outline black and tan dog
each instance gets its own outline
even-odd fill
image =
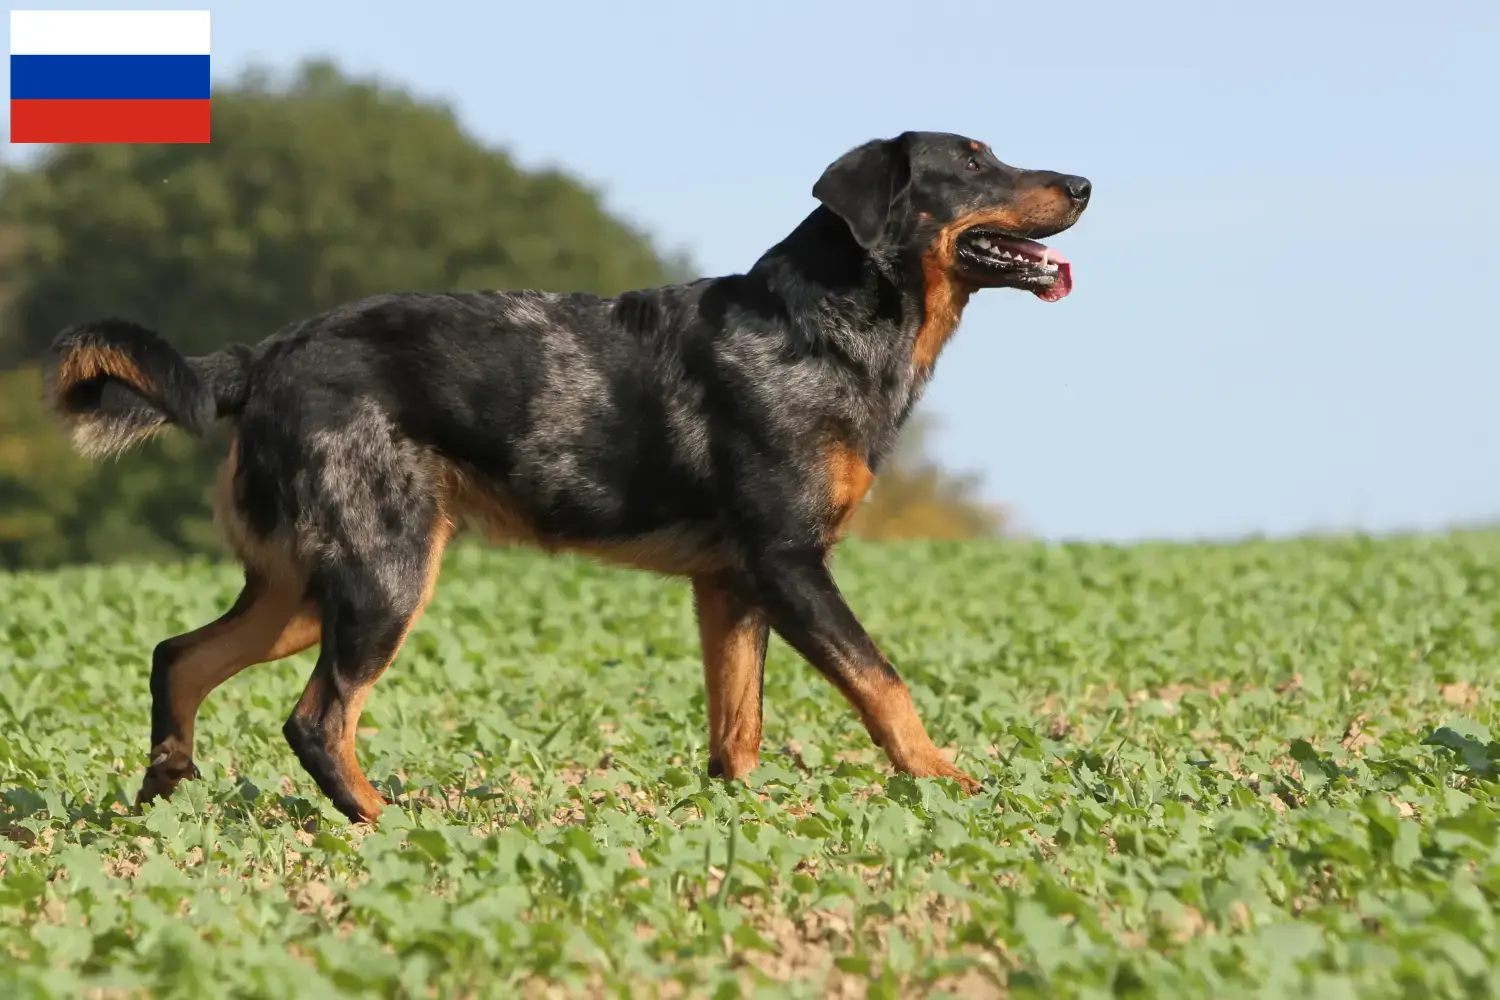
[[[700,629],[709,718],[709,773],[741,779],[757,764],[762,724],[762,674],[768,629],[773,629],[843,692],[896,769],[911,775],[949,777],[971,793],[979,786],[940,755],[917,716],[907,689],[846,604],[828,569],[828,555],[920,395],[971,294],[982,287],[1017,287],[1054,302],[1071,290],[1069,263],[1034,240],[1069,228],[1088,204],[1090,185],[1083,177],[1008,167],[985,144],[952,134],[908,133],[859,146],[830,165],[811,191],[821,204],[746,273],[624,294],[615,299],[527,291],[381,295],[351,303],[283,329],[259,344],[187,359],[147,329],[117,319],[75,326],[58,335],[48,369],[48,397],[84,453],[114,453],[172,424],[202,434],[217,420],[230,421],[235,437],[219,480],[216,513],[245,569],[245,589],[222,618],[156,647],[151,676],[153,745],[139,800],[152,800],[191,775],[195,715],[207,694],[242,669],[322,644],[316,667],[283,732],[305,768],[344,814],[372,821],[384,803],[356,763],[354,739],[362,704],[432,594],[444,548],[459,525],[473,524],[490,536],[691,578]]]

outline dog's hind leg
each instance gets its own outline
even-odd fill
[[[209,693],[249,665],[280,659],[304,650],[319,640],[319,621],[311,604],[306,602],[300,579],[270,575],[247,567],[245,585],[231,608],[220,618],[200,628],[161,642],[154,651],[151,678],[152,708],[152,746],[148,768],[136,800],[138,805],[170,794],[181,780],[198,774],[192,758],[196,714]]]
[[[306,577],[289,545],[249,532],[235,487],[240,471],[239,441],[235,439],[219,472],[214,513],[245,566],[245,585],[231,608],[220,618],[196,630],[161,642],[154,651],[150,686],[152,694],[152,746],[148,767],[136,802],[140,804],[170,794],[180,781],[197,773],[192,757],[196,714],[208,693],[248,666],[287,657],[314,645],[320,638],[320,619],[306,592]]]
[[[360,768],[355,755],[355,735],[362,708],[372,686],[396,656],[410,630],[432,594],[451,527],[439,513],[424,527],[405,525],[387,534],[378,547],[363,549],[357,557],[328,563],[315,570],[313,587],[322,615],[322,646],[317,663],[302,696],[282,729],[285,737],[306,770],[339,810],[355,821],[373,821],[385,803]]]

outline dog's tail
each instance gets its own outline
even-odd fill
[[[173,425],[199,437],[205,434],[217,419],[235,415],[244,407],[248,386],[248,371],[254,357],[252,350],[239,344],[205,357],[187,358],[151,330],[123,320],[104,320],[68,327],[53,342],[44,372],[47,404],[69,429],[76,450],[91,457],[118,454]]]

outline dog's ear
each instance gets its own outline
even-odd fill
[[[894,139],[874,140],[851,150],[829,165],[812,189],[813,196],[847,223],[856,241],[868,251],[881,242],[893,217],[904,202],[911,177],[910,159],[903,136]]]

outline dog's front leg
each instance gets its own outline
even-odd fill
[[[709,720],[709,775],[741,780],[757,765],[762,731],[763,670],[769,626],[764,615],[743,597],[740,589],[717,577],[700,576],[693,579],[694,602],[700,631]]]
[[[933,744],[915,710],[908,689],[848,607],[828,570],[825,551],[813,548],[779,548],[757,554],[751,564],[758,602],[765,610],[772,628],[842,692],[859,714],[871,736],[898,770],[917,777],[945,777],[953,779],[970,795],[980,790],[979,783],[950,764]]]

